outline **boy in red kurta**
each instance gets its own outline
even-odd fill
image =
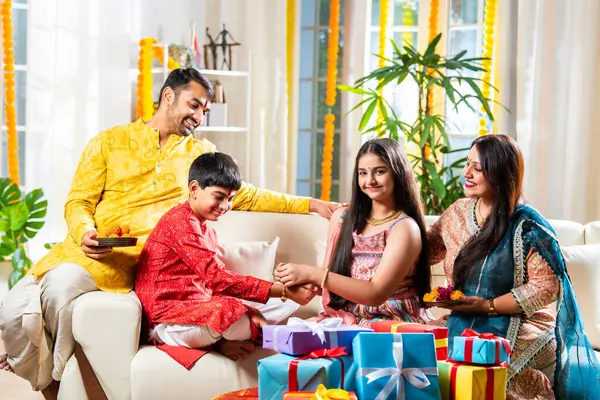
[[[258,341],[258,328],[267,323],[259,312],[248,307],[240,299],[265,303],[269,297],[289,297],[300,304],[306,304],[314,295],[311,291],[300,287],[295,289],[283,288],[283,284],[266,281],[250,276],[242,276],[226,270],[217,255],[219,250],[216,233],[206,222],[215,221],[230,209],[235,192],[241,187],[242,180],[238,168],[231,157],[222,153],[206,153],[197,158],[190,167],[189,180],[190,197],[187,202],[173,208],[163,216],[149,236],[142,251],[138,264],[135,289],[143,307],[144,329],[149,329],[151,337],[158,342],[194,348],[201,348],[216,344],[216,349],[233,360],[243,359],[254,348],[252,342]]]

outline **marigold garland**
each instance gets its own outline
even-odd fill
[[[438,34],[439,9],[440,7],[439,0],[431,0],[430,5],[430,13],[428,22],[429,24],[428,28],[429,34],[429,44],[433,41]],[[429,87],[427,94],[427,102],[426,106],[429,111],[433,110],[434,98],[434,93],[433,88]],[[431,157],[431,148],[427,142],[424,149],[426,159]]]
[[[154,105],[152,97],[153,80],[152,73],[152,58],[158,59],[161,64],[164,64],[164,47],[157,45],[157,40],[153,38],[144,38],[139,42],[140,48],[138,63],[138,68],[139,72],[137,82],[136,99],[137,97],[136,108],[136,119],[142,118],[147,121],[151,118],[154,112]],[[180,68],[180,65],[169,56],[167,64],[169,70]]]
[[[379,11],[379,26],[380,28],[378,42],[379,47],[378,50],[378,54],[380,57],[378,61],[379,68],[385,67],[386,62],[382,57],[386,56],[387,33],[389,14],[389,0],[380,0]],[[378,118],[377,123],[380,124],[383,122],[383,116],[381,108],[377,107],[378,114]],[[380,88],[378,91],[379,96],[383,96],[383,88]]]
[[[340,0],[331,0],[330,7],[329,33],[328,40],[328,59],[327,70],[326,93],[325,102],[329,109],[329,113],[325,115],[324,134],[324,143],[322,161],[322,168],[321,199],[325,201],[330,201],[331,196],[332,178],[332,161],[333,161],[335,118],[331,111],[336,101],[336,91],[337,71],[339,44],[339,24],[340,4]]]
[[[2,30],[3,42],[2,40],[3,51],[4,73],[5,101],[5,117],[7,128],[7,154],[8,176],[15,184],[19,185],[20,181],[19,172],[18,143],[16,109],[15,73],[14,66],[15,61],[14,56],[14,51],[12,21],[12,0],[4,0],[1,10]]]
[[[439,8],[439,0],[431,0],[430,7],[429,24],[428,28],[429,34],[429,39],[428,43],[431,43],[438,34]],[[429,89],[427,97],[427,105],[430,110],[433,106],[434,97],[433,90]]]
[[[483,42],[482,57],[490,59],[482,61],[482,65],[485,70],[482,77],[482,84],[481,91],[484,97],[488,99],[490,98],[490,84],[492,73],[492,63],[494,43],[494,37],[496,14],[496,10],[497,0],[487,0],[484,11],[483,34]],[[487,126],[488,122],[486,117],[482,116],[479,121],[479,136],[485,136],[488,132]],[[481,111],[485,113],[485,109],[481,105]]]
[[[287,82],[288,114],[292,107],[292,77],[294,61],[293,58],[294,53],[295,31],[295,16],[296,4],[295,0],[287,0],[286,19],[287,17],[286,26],[286,66]]]

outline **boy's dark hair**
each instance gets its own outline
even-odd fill
[[[214,87],[208,79],[193,68],[179,68],[170,72],[160,91],[158,106],[160,107],[164,90],[169,86],[175,93],[175,97],[176,99],[180,92],[188,86],[191,81],[194,81],[198,83],[206,90],[209,102],[214,102],[216,96]]]
[[[211,186],[217,186],[232,190],[239,190],[242,184],[242,178],[238,167],[232,157],[226,154],[225,153],[206,153],[201,155],[194,160],[189,171],[189,175],[188,184],[196,180],[202,189]]]

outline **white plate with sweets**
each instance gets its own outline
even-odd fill
[[[131,247],[137,245],[138,238],[130,236],[130,228],[126,225],[121,226],[117,224],[111,226],[94,239],[99,243],[99,247]]]

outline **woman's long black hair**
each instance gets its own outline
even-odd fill
[[[494,201],[489,216],[478,234],[473,236],[461,249],[455,260],[453,272],[453,283],[456,288],[462,289],[471,275],[473,270],[500,242],[506,233],[513,213],[522,197],[522,185],[524,170],[524,163],[522,154],[515,140],[505,135],[495,134],[480,137],[474,140],[471,147],[476,147],[484,177],[491,187],[496,189]]]
[[[430,290],[431,282],[431,273],[427,258],[428,250],[426,233],[424,221],[420,206],[419,195],[415,177],[407,156],[399,143],[391,139],[384,138],[370,140],[363,144],[356,157],[353,176],[352,191],[350,204],[342,223],[341,231],[333,252],[329,267],[331,272],[346,276],[350,276],[352,260],[352,251],[354,244],[353,233],[362,231],[370,214],[372,206],[372,201],[361,189],[358,182],[358,162],[366,154],[375,154],[392,169],[394,184],[394,193],[395,205],[418,224],[421,236],[422,248],[418,260],[415,281],[415,289],[420,299]],[[344,308],[348,304],[348,300],[331,292],[329,307],[336,309]]]

